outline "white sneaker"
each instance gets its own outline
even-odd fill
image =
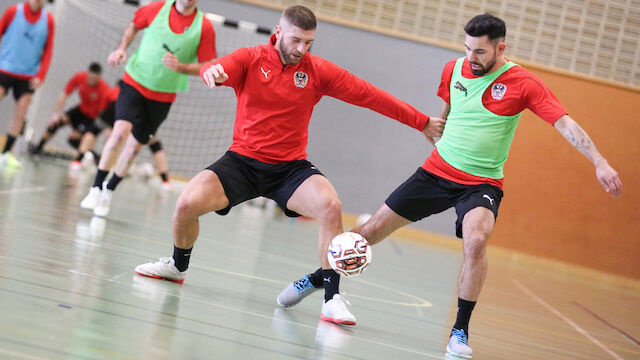
[[[81,162],[77,160],[73,160],[73,161],[69,163],[69,170],[72,171],[77,171],[81,169],[82,168],[82,164]]]
[[[167,191],[168,192],[172,190],[172,185],[170,181],[163,181],[161,186],[163,191]]]
[[[91,187],[89,192],[87,196],[83,199],[80,205],[82,209],[94,210],[96,207],[99,201],[102,191],[99,187],[95,186],[94,186],[92,187]]]
[[[92,152],[88,151],[86,151],[81,161],[82,168],[86,168],[85,169],[95,166],[95,158]]]
[[[135,268],[135,272],[140,275],[158,279],[162,279],[175,282],[182,284],[186,276],[186,271],[180,272],[175,266],[175,260],[171,257],[166,257],[164,258],[160,258],[158,261],[139,265]]]
[[[346,325],[356,325],[356,319],[354,315],[348,310],[347,305],[351,305],[343,296],[339,294],[335,294],[332,299],[324,303],[323,304],[321,314],[321,320],[332,322],[337,324]]]
[[[465,330],[453,329],[449,342],[447,346],[447,354],[451,355],[455,358],[470,359],[472,358],[472,349],[468,345],[468,338],[464,331]]]
[[[98,216],[103,217],[107,216],[110,210],[110,205],[113,194],[113,190],[110,190],[105,187],[101,192],[97,206],[94,209],[94,215]]]

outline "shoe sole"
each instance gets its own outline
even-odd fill
[[[336,324],[345,325],[356,325],[356,322],[354,321],[350,321],[346,320],[338,319],[327,317],[321,314],[321,315],[320,319],[324,321],[331,322]]]
[[[447,354],[445,354],[451,357],[451,358],[458,359],[471,359],[472,357],[473,356],[455,353],[450,350],[449,346],[447,346]]]
[[[182,284],[184,283],[185,279],[179,280],[170,279],[163,277],[155,275],[149,275],[141,273],[136,271],[137,274],[143,276],[151,278],[169,281],[177,283]]]

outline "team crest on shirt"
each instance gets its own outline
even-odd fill
[[[505,94],[507,89],[507,86],[501,83],[496,83],[492,85],[491,90],[491,97],[497,100],[501,100]]]
[[[308,76],[306,73],[299,71],[294,74],[294,85],[300,88],[304,88],[307,85],[308,81]]]

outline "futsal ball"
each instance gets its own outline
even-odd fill
[[[345,232],[333,238],[328,248],[327,256],[329,263],[334,270],[340,274],[346,276],[353,276],[362,273],[370,263],[372,258],[372,253],[371,248],[366,239],[357,233],[349,232]]]

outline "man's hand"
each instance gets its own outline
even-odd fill
[[[166,52],[163,58],[162,59],[162,63],[169,69],[177,72],[181,72],[179,70],[180,64],[177,57],[173,54],[170,52]]]
[[[117,66],[125,63],[127,58],[126,52],[125,51],[120,49],[117,49],[108,55],[108,63],[112,66]]]
[[[215,87],[217,83],[218,84],[224,83],[225,81],[229,79],[229,76],[225,73],[224,69],[221,64],[217,64],[210,66],[207,70],[202,73],[202,77],[208,87],[211,88]]]
[[[596,175],[598,180],[606,191],[611,193],[614,198],[620,195],[622,191],[622,184],[617,172],[612,168],[604,158],[596,162]]]
[[[29,85],[30,89],[33,90],[34,90],[40,87],[42,83],[42,82],[38,77],[34,77],[30,80]]]
[[[446,120],[441,118],[434,117],[430,117],[430,119],[428,123],[422,131],[422,132],[433,145],[433,138],[437,138],[441,137],[445,126]]]

